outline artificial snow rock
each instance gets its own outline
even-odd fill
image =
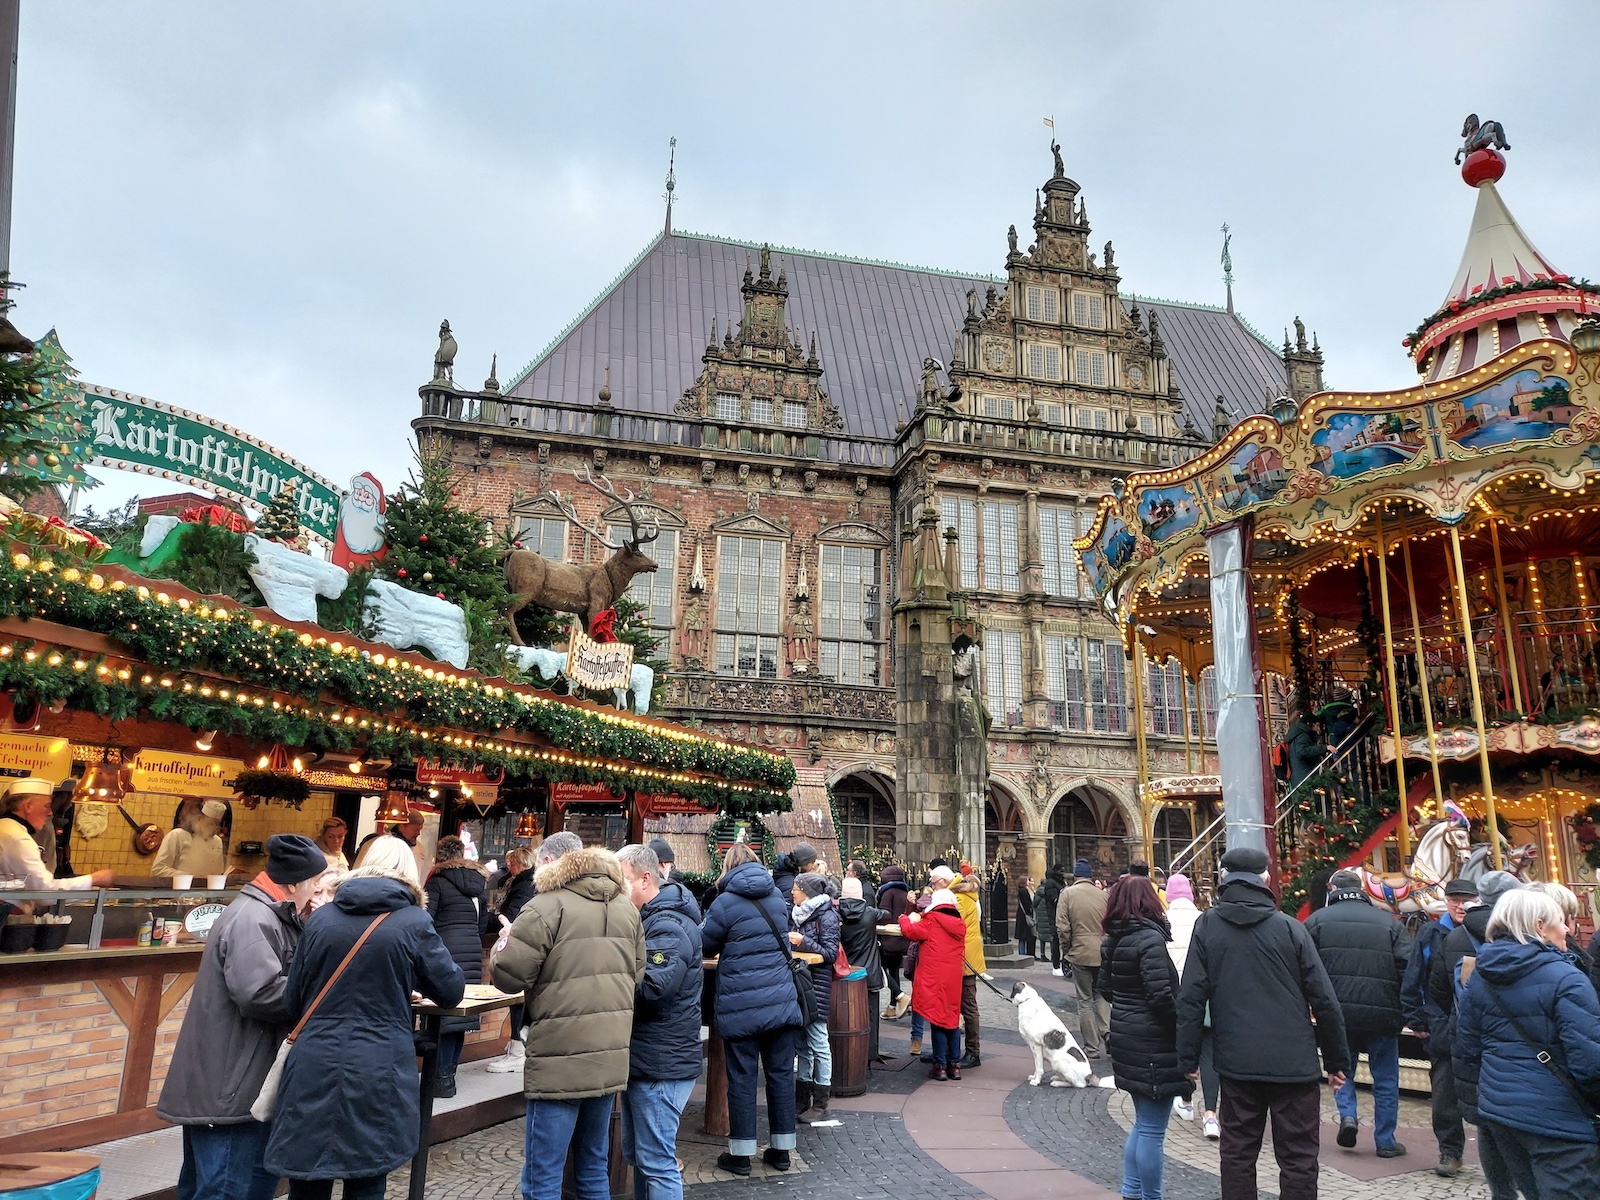
[[[460,606],[438,598],[409,590],[388,580],[374,579],[370,582],[365,609],[374,622],[377,639],[399,649],[421,647],[437,658],[464,670],[468,660],[468,645],[465,615]]]
[[[318,615],[315,598],[320,595],[332,600],[341,596],[348,582],[348,572],[328,562],[252,534],[246,537],[246,547],[256,555],[257,562],[249,568],[249,574],[272,611],[287,620],[316,623]]]
[[[140,558],[148,558],[158,549],[169,534],[181,523],[179,517],[170,515],[151,515],[147,520],[139,549]]]

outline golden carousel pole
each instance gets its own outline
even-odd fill
[[[1134,688],[1137,764],[1137,791],[1141,824],[1141,839],[1144,849],[1145,863],[1151,863],[1153,855],[1153,817],[1146,798],[1149,779],[1148,750],[1145,721],[1146,717],[1144,694],[1148,681],[1146,659],[1139,630],[1136,624],[1133,631],[1135,663],[1135,684]]]
[[[1451,548],[1455,566],[1456,596],[1464,638],[1474,716],[1479,743],[1478,748],[1490,848],[1494,870],[1503,869],[1495,802],[1477,660],[1471,626],[1470,607],[1466,590],[1463,559],[1458,527],[1450,525]]]
[[[1191,738],[1189,692],[1189,671],[1181,653],[1178,658],[1181,673],[1180,688],[1180,696],[1184,735],[1186,768],[1187,774],[1194,775],[1196,770]],[[1196,683],[1196,698],[1198,702],[1198,677]],[[1191,647],[1190,659],[1194,657]]]
[[[1521,689],[1521,675],[1520,656],[1505,590],[1504,575],[1497,520],[1490,514],[1489,521],[1495,576],[1495,587],[1503,633],[1506,643],[1506,654],[1513,698],[1516,712],[1526,715]]]
[[[1377,565],[1380,579],[1380,599],[1383,615],[1386,670],[1390,703],[1391,732],[1394,740],[1396,773],[1400,818],[1397,832],[1402,867],[1410,860],[1410,830],[1407,788],[1404,771],[1404,745],[1401,733],[1402,725],[1386,564],[1386,549],[1380,508],[1376,523],[1378,543]]]
[[[1446,799],[1437,755],[1436,738],[1416,594],[1409,540],[1402,536],[1401,544],[1413,634],[1416,672],[1420,690],[1434,787],[1435,804],[1441,807]]]

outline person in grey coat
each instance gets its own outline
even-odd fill
[[[291,1024],[285,986],[304,915],[327,863],[323,852],[312,839],[298,835],[276,835],[269,839],[267,868],[245,887],[211,928],[157,1107],[159,1117],[182,1127],[183,1158],[177,1188],[178,1200],[272,1200],[278,1181],[262,1164],[272,1125],[254,1120],[249,1113]]]

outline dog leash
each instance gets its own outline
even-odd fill
[[[976,969],[963,958],[963,965],[981,982],[997,995],[1010,1003],[1010,997],[985,977],[984,973]]]

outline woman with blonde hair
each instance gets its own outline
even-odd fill
[[[1600,1167],[1600,1143],[1593,1120],[1595,1098],[1600,1096],[1600,1002],[1585,975],[1565,959],[1566,917],[1559,902],[1544,889],[1525,887],[1503,894],[1497,901],[1458,1010],[1454,1055],[1470,1077],[1476,1065],[1479,1139],[1491,1142],[1525,1196],[1554,1200],[1593,1196],[1593,1178]]]

